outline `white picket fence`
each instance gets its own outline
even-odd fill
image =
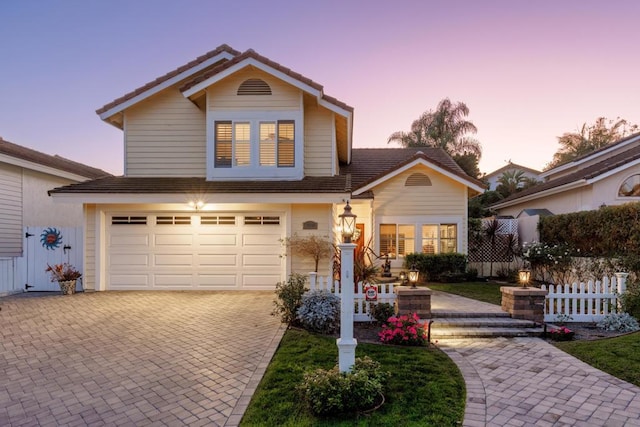
[[[573,284],[541,286],[542,290],[549,290],[546,299],[544,319],[547,323],[560,320],[558,316],[564,317],[564,321],[575,322],[596,322],[602,320],[608,313],[615,313],[619,311],[619,298],[626,290],[626,283],[627,273],[616,273],[614,277],[605,277],[601,280],[595,281],[591,280],[586,283],[573,283]],[[571,320],[566,320],[568,315]]]
[[[369,308],[371,304],[382,303],[388,303],[393,305],[395,303],[396,295],[394,292],[394,286],[400,283],[377,284],[378,290],[376,301],[367,301],[363,288],[362,283],[357,287],[358,291],[354,295],[354,322],[362,322],[371,321],[372,319],[369,315]],[[327,277],[318,276],[316,272],[309,273],[310,285],[310,290],[326,290],[340,297],[340,282]]]

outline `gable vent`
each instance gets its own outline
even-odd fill
[[[271,95],[272,93],[270,86],[264,81],[260,79],[248,79],[241,84],[238,89],[237,95]]]
[[[407,178],[405,182],[405,187],[412,186],[431,186],[432,184],[428,176],[422,173],[414,173]]]

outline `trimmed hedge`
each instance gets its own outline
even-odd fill
[[[421,281],[433,280],[440,280],[441,277],[462,274],[466,272],[468,259],[466,255],[457,253],[429,254],[417,253],[406,254],[404,268],[409,269],[414,265],[420,271],[421,277]]]
[[[624,205],[605,207],[592,211],[587,211],[543,217],[539,222],[540,240],[548,244],[565,244],[576,250],[575,255],[579,254],[583,256],[602,257],[622,257],[632,254],[640,254],[640,203],[629,203]]]

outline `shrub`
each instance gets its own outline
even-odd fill
[[[389,318],[386,325],[383,325],[382,330],[379,334],[380,340],[384,343],[390,344],[418,346],[426,344],[426,329],[425,325],[419,323],[419,316],[415,313]]]
[[[372,408],[379,395],[383,392],[388,374],[380,370],[380,364],[367,357],[356,359],[352,371],[348,373],[341,373],[337,366],[330,370],[318,369],[304,374],[303,381],[298,388],[307,407],[316,415],[322,416],[333,415]]]
[[[597,323],[598,328],[610,331],[627,332],[631,332],[640,329],[637,320],[627,313],[609,313],[604,319]]]
[[[637,319],[640,319],[640,282],[634,281],[629,283],[626,291],[621,297],[621,301],[622,307],[624,312],[628,313],[633,316]]]
[[[462,273],[466,271],[467,263],[467,259],[466,255],[458,253],[426,254],[420,253],[410,253],[405,257],[404,268],[409,269],[414,265],[421,272],[421,280],[425,281],[431,278],[436,278],[445,273]]]
[[[389,303],[378,303],[374,304],[370,304],[369,313],[370,317],[375,320],[379,324],[386,324],[387,320],[395,314],[395,309],[393,305]]]
[[[286,282],[281,282],[277,283],[275,292],[277,298],[274,302],[274,307],[273,315],[279,315],[283,323],[290,325],[297,325],[297,312],[302,302],[302,297],[306,290],[306,276],[298,274],[292,274]]]
[[[316,290],[305,293],[302,297],[302,302],[297,313],[297,317],[303,327],[308,330],[320,333],[330,333],[339,329],[340,301],[339,297],[327,291],[319,290]]]

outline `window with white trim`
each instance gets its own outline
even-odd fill
[[[214,147],[215,155],[214,168],[229,168],[253,166],[263,168],[282,168],[295,167],[295,120],[287,120],[261,121],[256,120],[244,121],[214,121]]]
[[[458,251],[457,232],[457,224],[397,224],[388,223],[379,225],[379,247],[381,256],[387,256],[391,259],[396,259],[405,257],[408,253],[420,252],[429,254],[442,253],[450,253]]]
[[[635,174],[626,179],[620,187],[618,191],[618,197],[640,197],[640,174]]]

